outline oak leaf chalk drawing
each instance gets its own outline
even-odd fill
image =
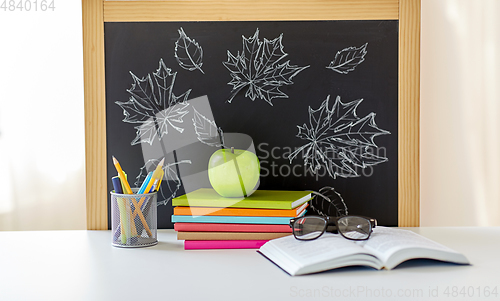
[[[183,118],[189,111],[186,110],[189,104],[186,101],[191,91],[191,88],[177,97],[173,92],[177,72],[172,72],[172,69],[166,67],[162,59],[159,60],[159,68],[153,73],[141,78],[137,77],[134,73],[130,72],[133,82],[131,88],[126,90],[131,96],[127,102],[114,102],[123,109],[125,117],[123,121],[127,123],[134,123],[139,125],[135,127],[137,135],[135,139],[131,142],[131,145],[146,143],[152,144],[157,136],[160,139],[169,132],[169,127],[181,133],[185,130],[182,128]]]
[[[364,99],[358,99],[344,104],[338,95],[333,106],[330,110],[329,103],[329,95],[316,110],[309,107],[309,126],[305,123],[301,126],[297,126],[299,131],[296,136],[308,142],[296,150],[288,156],[290,163],[302,152],[305,167],[310,169],[315,175],[323,166],[331,177],[359,177],[358,168],[364,168],[388,161],[387,157],[378,155],[379,149],[373,139],[380,135],[390,134],[390,132],[379,128],[375,122],[375,113],[370,113],[362,118],[357,116],[356,109]]]
[[[197,139],[201,142],[207,145],[215,147],[219,147],[224,146],[223,132],[221,128],[217,126],[214,121],[210,120],[200,113],[193,107],[194,112],[193,123],[195,131],[197,135]]]
[[[346,74],[354,70],[360,64],[365,60],[365,55],[367,54],[367,50],[366,50],[368,43],[366,43],[358,48],[354,47],[349,47],[337,52],[333,61],[330,62],[329,66],[325,67],[342,74]]]
[[[283,60],[288,54],[284,52],[284,47],[282,43],[283,34],[272,40],[264,39],[262,42],[259,38],[259,30],[257,29],[254,35],[248,38],[242,35],[243,43],[243,49],[235,56],[228,50],[227,54],[228,58],[227,62],[223,62],[224,66],[229,70],[232,79],[228,84],[233,86],[230,97],[228,98],[227,102],[231,103],[236,95],[242,90],[246,90],[245,97],[249,98],[253,101],[257,98],[264,100],[272,106],[272,100],[275,98],[288,98],[288,95],[282,92],[279,88],[284,85],[291,85],[293,77],[310,66],[300,67],[291,64],[289,60],[283,62]]]
[[[205,74],[201,68],[203,64],[203,50],[199,43],[187,36],[182,27],[178,30],[179,34],[179,37],[175,44],[175,48],[174,55],[179,65],[184,69],[190,71],[198,70],[202,73]]]
[[[189,160],[184,160],[179,162],[167,164],[163,166],[164,175],[162,181],[158,195],[157,200],[157,206],[166,205],[170,202],[171,199],[176,197],[177,192],[181,186],[181,181],[177,173],[173,168],[174,165],[182,163],[186,163],[190,164],[193,163]],[[157,166],[160,160],[154,159],[149,159],[141,169],[138,176],[136,178],[135,187],[140,187],[147,175],[149,171],[153,171]]]

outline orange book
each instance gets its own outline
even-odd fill
[[[240,208],[227,208],[205,207],[181,207],[179,206],[174,208],[174,215],[214,216],[256,216],[279,217],[296,217],[302,215],[304,211],[308,205],[308,203],[304,203],[303,205],[298,207],[294,209],[262,209]]]

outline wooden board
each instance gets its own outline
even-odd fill
[[[107,216],[106,161],[106,156],[105,143],[106,139],[105,122],[105,102],[104,49],[104,28],[102,4],[102,0],[84,0],[82,4],[83,20],[84,92],[86,155],[86,187],[87,229],[92,230],[107,229]]]
[[[87,229],[107,229],[107,224],[106,153],[104,58],[104,39],[103,28],[104,22],[127,21],[189,21],[212,20],[374,20],[385,19],[399,20],[400,35],[399,60],[399,184],[398,192],[399,226],[419,226],[419,220],[419,58],[420,24],[420,0],[384,1],[309,1],[306,5],[300,1],[252,1],[251,5],[245,1],[113,1],[91,0],[83,2],[85,95],[86,137]]]
[[[420,0],[400,0],[400,12],[399,27],[400,27],[399,54],[399,141],[399,226],[405,227],[418,226],[420,221],[419,200],[420,195],[419,190],[419,116],[420,90]]]
[[[153,21],[234,21],[271,20],[398,20],[398,0],[343,0],[325,1],[317,0],[305,1],[299,0],[287,1],[245,0],[237,1],[233,0],[219,1],[212,1],[203,0],[199,1],[104,1],[104,22]]]

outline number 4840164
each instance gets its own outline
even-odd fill
[[[0,10],[7,11],[27,11],[25,12],[34,11],[55,11],[55,5],[54,0],[4,0],[0,6]]]

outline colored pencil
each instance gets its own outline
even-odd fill
[[[116,169],[118,173],[118,175],[125,189],[124,193],[127,194],[133,194],[133,193],[129,184],[121,167],[117,159],[113,156],[113,162]]]
[[[165,158],[163,158],[158,164],[145,190],[149,192],[154,183],[155,180],[157,179],[161,179],[161,177],[162,169]]]
[[[139,189],[140,190],[136,193],[139,194],[143,194],[149,182],[150,181],[153,174],[153,172],[149,172],[147,176]]]
[[[121,181],[124,186],[125,190],[125,194],[133,194],[133,193],[128,182],[122,169],[117,159],[113,156],[113,162],[117,171]],[[151,238],[152,234],[146,220],[144,216],[140,210],[140,207],[137,202],[135,198],[131,198],[131,202],[132,202],[135,208],[135,211],[139,217],[147,233]],[[132,228],[132,235],[136,235],[135,223],[132,223],[133,227]],[[131,217],[133,216],[130,206],[127,206],[127,210]]]
[[[146,188],[144,191],[148,193],[149,193],[153,192],[152,187],[158,181],[162,182],[161,181],[163,177],[164,173],[162,167],[163,167],[164,157],[159,163],[152,175]],[[146,197],[142,197],[138,204],[140,206],[136,208],[132,216],[133,220],[137,215],[141,208],[145,207],[143,205],[146,199]],[[158,184],[155,188],[159,189],[159,182]]]

